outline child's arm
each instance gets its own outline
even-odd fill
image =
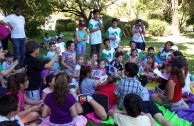
[[[4,70],[0,72],[3,76],[7,76],[8,75],[13,71],[15,67],[19,62],[18,60],[15,60],[13,65],[8,69]]]
[[[49,115],[50,111],[49,112],[49,107],[48,106],[44,104],[42,112],[42,117],[45,118]]]
[[[75,70],[73,76],[75,78],[79,78],[78,71],[79,70]]]
[[[136,57],[136,61],[135,61],[138,66],[139,62],[137,55]]]
[[[51,68],[58,57],[59,54],[61,50],[59,49],[61,48],[57,48],[56,51],[55,55],[54,56],[49,63],[44,66],[44,68]]]
[[[43,101],[39,101],[28,99],[24,93],[24,100],[26,104],[33,105],[38,105]]]
[[[72,68],[70,66],[66,65],[65,61],[64,63],[66,57],[65,54],[62,54],[61,63],[63,66],[71,71],[72,71]]]
[[[79,42],[87,40],[87,39],[86,35],[85,38],[81,38],[78,36],[78,32],[76,32],[75,36],[76,34],[76,38],[77,42]]]
[[[40,99],[44,100],[47,94],[43,92],[42,93],[42,98]]]
[[[36,112],[40,111],[40,107],[36,105],[37,106],[33,106],[25,110],[18,113],[18,115],[20,118],[24,118],[26,116],[30,113],[32,112]]]
[[[70,112],[72,117],[76,117],[77,115],[77,111],[75,105],[74,103],[74,105],[70,107]]]
[[[171,101],[173,97],[173,95],[177,95],[175,94],[174,93],[174,89],[176,84],[175,84],[173,80],[170,80],[167,82],[166,89],[168,92],[167,96],[164,96],[164,95],[160,93],[159,95],[158,93],[158,97],[162,99],[163,100],[167,101]]]

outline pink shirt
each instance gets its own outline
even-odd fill
[[[22,90],[20,94],[20,92],[17,94],[19,102],[20,102],[20,112],[23,111],[24,111],[25,102],[24,97],[24,90]],[[7,92],[6,94],[11,94],[11,92]]]

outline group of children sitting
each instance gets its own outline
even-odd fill
[[[103,120],[107,120],[109,115],[113,117],[116,125],[123,126],[135,125],[142,126],[155,126],[153,119],[154,118],[161,124],[167,126],[173,125],[165,119],[161,112],[154,103],[155,102],[165,106],[165,107],[176,108],[181,106],[184,101],[182,94],[189,93],[190,80],[188,81],[189,72],[188,71],[188,63],[176,45],[175,47],[171,41],[166,42],[164,47],[159,51],[158,56],[154,55],[154,48],[149,46],[147,55],[142,57],[142,51],[136,48],[135,42],[131,41],[129,44],[131,49],[125,55],[123,50],[120,48],[115,49],[111,48],[109,39],[105,38],[103,42],[105,47],[102,51],[102,58],[95,53],[91,55],[90,59],[86,59],[83,54],[76,56],[75,45],[74,41],[67,41],[65,51],[60,50],[55,43],[49,43],[50,50],[47,54],[47,58],[44,62],[36,58],[39,54],[39,45],[33,41],[26,43],[26,57],[24,62],[25,68],[25,72],[18,72],[9,76],[7,82],[7,93],[0,98],[0,121],[2,124],[12,120],[18,120],[17,123],[21,126],[25,124],[36,125],[34,124],[40,123],[40,117],[45,118],[50,115],[49,125],[71,126],[80,125],[84,117],[80,118],[80,115],[84,115],[91,112],[95,112],[96,117]],[[156,88],[155,93],[150,96],[146,84],[155,80],[161,84]],[[6,54],[5,63],[11,64],[12,55]],[[119,110],[110,110],[111,107],[116,104]],[[160,71],[162,75],[160,75],[154,71]]]

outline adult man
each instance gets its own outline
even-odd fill
[[[101,20],[99,18],[99,10],[95,9],[93,11],[93,17],[89,22],[90,38],[91,49],[90,53],[91,55],[94,51],[95,52],[99,55],[100,51],[100,47],[102,42],[102,36],[103,28]]]
[[[7,26],[11,29],[11,36],[13,47],[14,55],[14,59],[16,59],[20,58],[20,62],[23,63],[24,61],[24,55],[25,45],[26,37],[24,28],[25,26],[25,19],[21,14],[20,7],[17,5],[16,4],[13,8],[13,9],[15,13],[13,14],[11,14],[2,19],[0,22],[1,23]]]

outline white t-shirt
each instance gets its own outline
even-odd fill
[[[137,117],[136,118],[132,117],[131,117],[127,115],[116,113],[114,115],[114,120],[115,124],[117,124],[119,126],[151,126],[151,122],[148,116],[144,115],[140,115]]]
[[[24,38],[26,37],[24,28],[25,26],[25,19],[22,15],[18,16],[15,14],[11,14],[2,19],[4,22],[10,24],[13,28],[13,30],[11,32],[11,38]]]
[[[65,43],[63,42],[59,43],[54,44],[57,46],[55,47],[59,47],[61,51],[59,55],[62,56],[62,54],[65,50]]]
[[[188,72],[186,77],[185,80],[185,85],[182,89],[182,93],[186,93],[185,92],[189,93],[190,91],[190,73]]]
[[[141,42],[145,41],[144,36],[142,33],[143,29],[140,27],[136,28],[138,27],[135,28],[135,33],[133,35],[132,39],[133,41],[143,43]],[[135,26],[136,25],[132,26],[135,27]],[[144,28],[145,30],[145,25]]]
[[[102,52],[102,57],[109,60],[110,63],[114,58],[115,52],[114,48],[112,48],[109,50],[103,49]],[[106,66],[110,66],[109,65],[106,61]]]
[[[114,40],[110,40],[110,44],[111,48],[117,48],[119,45],[119,43],[121,39],[121,29],[117,27],[115,28],[109,27],[109,30],[108,28],[107,33],[108,37],[116,37],[116,39]]]
[[[101,30],[100,30],[90,33],[90,44],[93,45],[102,43],[102,34]],[[99,28],[99,22],[97,20],[91,19],[89,22],[89,29],[94,29]]]
[[[12,117],[9,119],[4,116],[1,116],[0,114],[0,122],[5,121],[10,121],[19,120],[17,122],[20,126],[24,126],[23,122],[21,121],[18,115],[16,115]]]
[[[80,75],[80,71],[81,67],[78,63],[75,67],[75,71],[76,69],[78,71],[78,75]]]

